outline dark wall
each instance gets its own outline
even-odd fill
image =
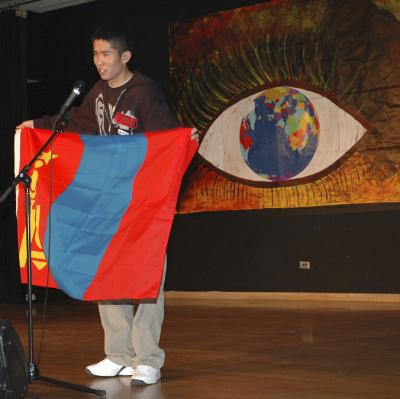
[[[117,6],[111,7],[109,2],[100,1],[82,6],[69,8],[44,14],[31,15],[29,21],[29,60],[28,73],[31,78],[41,81],[30,85],[29,96],[29,107],[31,116],[40,116],[45,113],[56,113],[76,81],[82,78],[89,87],[99,78],[92,63],[92,51],[90,36],[98,25],[115,21],[129,29],[135,39],[135,66],[158,81],[166,82],[168,71],[168,51],[167,20],[164,15],[151,14],[144,16],[139,13],[133,13],[122,11],[122,6],[118,6],[118,2],[111,2]]]
[[[17,122],[27,116],[26,63],[26,20],[16,16],[14,12],[5,11],[0,14],[0,51],[3,61],[0,68],[3,78],[0,99],[0,147],[1,151],[0,162],[0,195],[8,187],[13,175],[13,144],[14,128]],[[21,289],[18,277],[17,246],[16,239],[16,223],[14,207],[15,197],[12,193],[0,207],[0,302],[6,299],[18,300],[21,295]]]
[[[173,290],[278,291],[329,292],[400,292],[397,282],[400,278],[398,256],[399,238],[397,228],[400,206],[356,206],[299,210],[276,210],[206,213],[176,216],[172,229],[168,252],[169,261],[166,289]],[[168,22],[173,20],[190,18],[221,10],[258,2],[256,1],[205,1],[201,2],[171,1],[96,1],[95,3],[42,14],[31,14],[28,19],[28,76],[41,82],[29,84],[29,118],[57,112],[77,80],[84,79],[89,86],[98,78],[92,65],[90,35],[95,28],[103,23],[115,21],[129,28],[135,37],[135,50],[136,66],[144,73],[159,81],[168,94]],[[7,227],[7,240],[15,234],[15,220],[10,215]],[[299,260],[311,261],[311,270],[299,270]],[[17,269],[16,256],[7,260],[9,269]]]
[[[372,206],[358,207],[340,207],[324,209],[278,210],[204,213],[175,216],[168,253],[169,265],[166,289],[175,290],[259,291],[308,292],[346,292],[399,293],[399,257],[400,237],[398,230],[400,206],[388,206],[378,210]],[[310,270],[299,269],[299,261],[310,261]]]

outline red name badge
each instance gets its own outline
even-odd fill
[[[118,112],[119,113],[116,113],[113,119],[113,120],[116,124],[126,126],[132,129],[136,129],[138,125],[138,119],[135,117],[134,117],[127,115],[122,114]]]

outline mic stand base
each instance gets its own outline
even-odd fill
[[[40,375],[37,365],[33,362],[28,362],[28,372],[30,380],[28,381],[31,383],[35,381],[41,381],[45,383],[56,385],[64,388],[71,389],[83,392],[90,393],[94,394],[98,396],[106,396],[106,390],[99,390],[87,387],[81,385],[75,384],[60,380]]]
[[[32,264],[31,241],[31,220],[30,215],[31,207],[30,192],[31,178],[28,173],[32,165],[42,152],[62,129],[57,129],[57,126],[54,126],[53,133],[40,149],[30,162],[22,169],[5,192],[0,197],[0,203],[4,202],[15,186],[20,183],[24,186],[25,198],[25,216],[26,238],[27,267],[28,283],[28,340],[29,358],[27,368],[27,378],[29,384],[36,380],[66,388],[73,389],[79,391],[90,393],[100,396],[106,396],[106,391],[102,390],[98,390],[43,376],[40,375],[37,365],[33,361],[34,346],[33,331],[32,290]]]
[[[94,394],[98,396],[105,396],[107,392],[103,390],[99,390],[79,385],[60,380],[40,375],[38,368],[35,363],[31,362],[32,363],[28,363],[29,383],[36,381],[41,381],[45,383],[56,385],[61,387],[75,390]]]
[[[41,381],[50,384],[56,385],[65,388],[94,394],[98,396],[105,396],[107,391],[103,390],[99,390],[75,384],[70,383],[65,381],[55,379],[39,375],[37,378],[38,381]]]

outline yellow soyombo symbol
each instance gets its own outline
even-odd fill
[[[58,155],[53,154],[50,151],[46,152],[42,152],[36,161],[35,160],[33,171],[31,176],[30,195],[31,208],[30,213],[30,225],[31,229],[30,236],[31,245],[32,263],[38,270],[41,270],[47,266],[47,263],[43,249],[43,245],[41,241],[39,233],[40,231],[40,225],[41,205],[36,203],[37,185],[40,175],[40,168],[49,164],[50,160],[58,157]],[[26,267],[27,261],[26,234],[26,226],[25,228],[20,247],[19,253],[20,267],[22,268]]]

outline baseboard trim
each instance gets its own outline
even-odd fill
[[[400,303],[400,294],[366,293],[322,293],[284,292],[231,292],[209,291],[166,291],[165,295],[167,299],[207,299],[230,300],[249,300],[294,301],[332,301],[355,302],[391,302]]]

